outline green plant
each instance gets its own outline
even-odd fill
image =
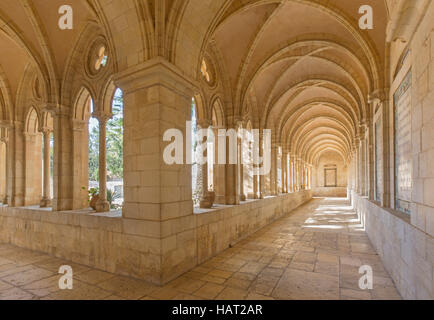
[[[99,192],[99,188],[90,188],[88,191],[88,199],[89,203],[91,201],[92,197],[96,196]]]
[[[120,193],[113,190],[107,189],[107,201],[109,202],[111,210],[112,209],[117,209],[118,207],[118,206],[114,204],[114,200],[115,201],[121,198],[121,194]]]

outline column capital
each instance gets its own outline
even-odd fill
[[[53,131],[53,129],[49,127],[41,127],[39,131],[40,132],[45,135],[46,134],[51,134]]]
[[[12,121],[4,120],[0,120],[0,128],[7,129],[8,129],[13,127],[13,123]]]
[[[178,67],[161,57],[156,57],[120,72],[114,78],[114,83],[126,93],[132,92],[151,87],[157,84],[176,90],[180,94],[190,99],[195,93],[199,92],[199,86],[197,82],[184,74]]]
[[[378,103],[385,100],[386,96],[386,90],[382,89],[377,89],[368,94],[368,103],[373,104]]]
[[[103,112],[98,111],[93,113],[92,112],[92,116],[96,118],[99,122],[101,124],[106,124],[108,120],[112,118],[113,115],[112,114],[108,114]]]
[[[212,126],[212,120],[204,119],[198,119],[197,121],[197,125],[203,129],[207,128],[211,128]]]

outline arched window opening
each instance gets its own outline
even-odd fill
[[[191,111],[191,148],[190,153],[191,151],[192,166],[191,170],[192,184],[192,198],[194,206],[199,206],[202,194],[202,171],[197,161],[198,146],[197,133],[198,128],[197,123],[197,115],[196,102],[194,98],[192,98]]]
[[[122,90],[118,88],[115,92],[112,102],[112,118],[107,121],[107,155],[106,159],[107,167],[107,201],[109,202],[111,209],[120,209],[123,205],[124,198],[123,185],[123,138],[124,134],[123,119],[123,94]]]
[[[249,120],[246,127],[245,136],[243,140],[243,149],[244,165],[243,169],[244,179],[244,191],[250,199],[254,198],[254,190],[253,179],[254,181],[253,172],[253,151],[252,130],[252,126]]]
[[[41,150],[42,172],[42,197],[40,202],[40,206],[45,208],[51,206],[51,199],[53,199],[54,193],[54,181],[53,177],[54,169],[54,142],[53,125],[53,121],[52,117],[49,113],[45,115],[45,126],[42,130],[41,145]]]
[[[282,170],[281,166],[282,162],[282,148],[279,146],[277,154],[277,179],[278,193],[282,193],[283,191]]]
[[[29,206],[40,205],[43,192],[43,178],[42,143],[40,128],[40,121],[37,110],[32,106],[29,110],[26,120],[25,127],[25,158],[24,193],[23,206]]]
[[[88,132],[88,180],[89,192],[91,196],[98,193],[99,183],[99,121],[91,115],[95,112],[94,107],[93,98],[89,97],[86,107],[87,111],[86,115],[88,127],[87,134]]]

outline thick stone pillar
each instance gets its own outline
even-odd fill
[[[216,197],[215,199],[215,203],[222,204],[226,204],[226,164],[220,164],[218,158],[219,160],[219,144],[223,137],[223,133],[219,133],[219,129],[223,128],[214,127],[213,129],[215,141],[214,146],[215,163],[214,164],[214,189]]]
[[[40,203],[40,207],[51,207],[51,196],[50,173],[50,140],[51,130],[47,129],[43,129],[42,134],[43,132],[43,196]]]
[[[281,177],[282,189],[282,193],[287,193],[286,174],[286,160],[285,162],[286,156],[286,150],[282,148],[281,161]]]
[[[226,165],[224,166],[225,172],[225,181],[224,179],[225,187],[225,200],[224,204],[229,205],[235,205],[239,204],[240,198],[239,200],[238,172],[239,170],[237,161],[238,157],[238,124],[233,124],[228,127],[227,134],[228,134],[233,130],[236,134],[236,140],[234,141],[227,135],[225,136],[226,146]],[[230,160],[231,152],[235,152],[234,159]]]
[[[360,165],[359,163],[360,159],[359,146],[360,144],[358,139],[357,137],[355,143],[354,147],[355,161],[354,160],[355,184],[355,191],[356,193],[360,193],[359,190],[360,181],[359,180],[359,169]]]
[[[175,66],[161,58],[155,58],[116,75],[115,84],[124,91],[124,178],[125,198],[122,223],[122,232],[131,238],[132,243],[143,249],[143,255],[138,256],[132,255],[127,251],[119,253],[117,268],[120,274],[124,270],[131,270],[131,263],[134,263],[134,275],[157,284],[164,284],[191,269],[197,265],[197,245],[196,221],[193,212],[191,168],[186,140],[190,133],[186,131],[186,122],[191,120],[191,108],[192,98],[195,92],[195,83],[189,79]],[[182,152],[181,163],[169,155],[173,152],[168,152],[174,145],[177,156]],[[169,140],[163,141],[164,134]]]
[[[23,132],[24,140],[24,175],[23,179],[24,187],[24,206],[39,205],[40,203],[42,191],[42,164],[41,157],[42,159],[41,151],[42,147],[41,134],[32,132],[33,133]]]
[[[294,192],[294,188],[293,177],[294,173],[293,172],[293,157],[291,153],[289,155],[289,192]]]
[[[276,195],[278,194],[277,175],[277,160],[278,146],[274,143],[272,144],[271,153],[272,151],[271,158],[271,193],[272,195]]]
[[[244,140],[246,139],[245,132],[244,130],[241,130],[241,134],[238,138],[238,155],[239,177],[239,195],[240,201],[245,201],[247,197],[246,198],[244,183],[244,176],[245,178],[244,169],[244,163],[245,145]],[[239,125],[239,129],[242,129],[242,121],[237,124]]]
[[[88,208],[89,206],[88,196],[89,180],[89,169],[88,165],[89,159],[88,151],[89,145],[88,123],[81,120],[71,120],[72,138],[72,151],[74,156],[72,161],[73,171],[74,172],[72,180],[72,194],[73,200],[72,207],[74,210]]]
[[[0,201],[2,203],[6,196],[6,181],[7,177],[6,158],[6,144],[0,136]],[[0,129],[0,134],[1,136],[1,127]]]
[[[393,165],[394,159],[391,150],[391,146],[393,146],[393,140],[391,139],[390,130],[393,130],[389,116],[390,115],[389,106],[390,101],[388,99],[384,99],[381,104],[382,104],[382,126],[382,140],[383,138],[382,144],[383,178],[383,190],[381,200],[381,205],[388,208],[393,207],[394,197],[394,180]]]
[[[0,174],[4,174],[4,191],[1,199],[0,199],[3,205],[7,205],[9,200],[9,182],[10,166],[10,162],[9,155],[10,157],[9,140],[9,133],[8,128],[4,127],[5,128],[0,128],[2,136],[1,138],[1,142],[3,142],[4,152],[4,171]]]
[[[368,194],[369,200],[375,200],[375,174],[374,151],[374,143],[373,126],[373,122],[369,121],[367,123],[368,136],[367,147],[367,152],[368,158],[367,156],[368,161],[367,172],[368,183],[367,184]]]
[[[253,199],[259,199],[259,190],[258,175],[254,174],[253,175]],[[258,167],[256,164],[253,164],[254,172],[255,172]]]
[[[52,112],[54,124],[54,173],[53,198],[52,203],[53,211],[62,211],[74,209],[73,203],[75,190],[76,186],[73,185],[74,177],[73,163],[76,156],[73,151],[73,145],[72,134],[73,136],[72,123],[69,114],[69,109],[61,107],[60,108],[56,107],[55,111]]]
[[[296,159],[296,191],[302,190],[301,189],[301,160],[298,156]]]
[[[360,189],[360,193],[362,196],[366,196],[366,140],[363,135],[362,139],[361,140],[360,151],[361,155],[360,160],[360,178],[361,184]]]
[[[9,150],[11,154],[10,158],[11,174],[9,175],[10,191],[9,205],[12,207],[19,207],[25,205],[24,199],[25,187],[25,141],[23,131],[23,122],[16,121],[13,126],[10,130],[10,148]]]

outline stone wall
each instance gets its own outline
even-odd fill
[[[93,214],[86,211],[70,212],[72,211],[57,212],[0,206],[0,242],[9,243],[28,249],[44,252],[54,256],[114,273],[147,280],[157,284],[167,283],[198,264],[212,257],[233,244],[311,199],[312,195],[309,190],[275,197],[252,201],[236,206],[227,206],[204,213],[188,216],[186,221],[178,220],[174,226],[165,225],[161,229],[146,229],[146,235],[142,235],[138,232],[131,232],[132,226],[118,214]],[[189,266],[168,269],[160,267],[165,263],[163,253],[192,242],[183,240],[194,239],[195,243],[184,247],[185,251],[179,250],[177,260],[181,261],[178,266]],[[162,245],[159,235],[169,228],[172,236],[165,238]],[[191,259],[189,251],[193,251],[195,256]],[[136,229],[140,230],[140,225],[136,224]]]
[[[408,216],[392,210],[383,208],[373,202],[352,192],[352,201],[362,221],[364,222],[366,230],[372,244],[380,256],[385,267],[394,281],[397,288],[404,299],[434,299],[434,281],[433,277],[434,253],[434,238],[411,224]]]
[[[311,190],[313,190],[313,196],[316,197],[347,197],[347,187],[315,187]]]
[[[283,216],[308,201],[312,198],[312,192],[308,189],[303,191],[281,195],[277,197],[271,197],[260,200],[249,201],[238,206],[228,206],[209,212],[196,215],[197,219],[198,263],[202,263],[220,252],[275,220]]]

